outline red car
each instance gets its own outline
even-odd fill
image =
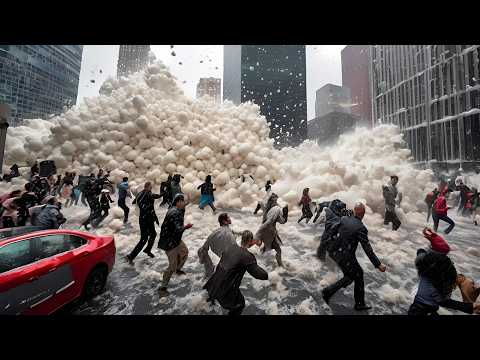
[[[90,298],[96,296],[104,289],[108,275],[114,266],[116,249],[113,236],[100,236],[88,233],[70,230],[52,230],[32,231],[31,227],[7,229],[0,231],[0,315],[13,314],[34,314],[43,315],[50,314],[67,304],[80,297]]]

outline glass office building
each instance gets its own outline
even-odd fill
[[[274,139],[276,147],[295,146],[304,141],[307,137],[306,71],[305,45],[232,45],[224,47],[224,100],[230,100],[236,103],[251,101],[259,105],[261,114],[270,122],[270,137]]]
[[[38,118],[46,119],[51,115],[61,113],[65,108],[76,104],[83,47],[79,45],[0,45],[0,102],[6,103],[11,106],[11,113],[10,122],[12,126],[19,125],[23,119]]]

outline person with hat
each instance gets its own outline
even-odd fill
[[[354,294],[355,304],[354,309],[358,311],[372,309],[365,304],[364,276],[363,271],[356,257],[356,250],[359,243],[360,243],[371,263],[381,272],[386,272],[386,266],[382,264],[374,252],[370,244],[368,237],[368,231],[362,221],[365,213],[365,204],[358,202],[354,208],[354,216],[343,216],[340,221],[334,228],[331,233],[332,239],[327,249],[331,258],[335,261],[342,271],[344,275],[340,280],[330,285],[323,289],[322,294],[324,300],[328,304],[331,298],[337,291],[354,283]]]
[[[115,202],[111,199],[110,195],[110,191],[107,189],[102,189],[101,191],[100,200],[101,218],[105,218],[108,216],[110,207],[110,203],[111,203]]]
[[[167,289],[170,279],[173,274],[181,275],[185,275],[185,273],[182,269],[188,257],[188,248],[182,240],[182,236],[185,230],[189,229],[193,226],[191,223],[184,225],[185,208],[186,204],[185,199],[183,194],[177,194],[174,198],[171,206],[168,210],[161,226],[161,230],[158,244],[158,248],[164,250],[168,259],[168,268],[164,271],[161,286],[159,289],[160,296],[167,296],[169,293]]]

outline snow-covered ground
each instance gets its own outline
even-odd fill
[[[205,282],[203,267],[198,261],[197,251],[211,231],[218,227],[217,218],[210,209],[202,211],[194,203],[186,208],[186,221],[191,221],[195,227],[185,232],[183,239],[189,249],[189,257],[184,268],[186,276],[172,277],[169,297],[159,298],[158,293],[163,270],[168,266],[165,253],[154,246],[155,259],[151,259],[141,252],[132,268],[123,258],[135,245],[139,239],[138,220],[134,208],[130,219],[131,227],[126,227],[115,235],[117,250],[117,261],[108,281],[106,291],[100,296],[73,309],[75,314],[221,314],[225,311],[218,304],[212,307],[206,302],[206,293],[202,288]],[[246,273],[241,288],[246,300],[245,314],[353,314],[353,285],[337,293],[332,299],[329,307],[321,298],[321,289],[342,275],[330,259],[323,265],[314,255],[319,242],[318,236],[323,232],[323,225],[309,224],[297,224],[298,212],[293,212],[285,225],[277,225],[284,244],[282,251],[286,269],[277,267],[273,252],[260,254],[259,248],[251,248],[259,264],[269,272],[269,281],[256,280]],[[366,300],[373,308],[368,314],[405,314],[416,292],[417,278],[414,261],[417,248],[428,246],[428,241],[420,234],[425,222],[423,214],[417,213],[406,219],[398,232],[392,232],[377,215],[366,215],[365,223],[371,223],[369,235],[373,247],[378,256],[387,266],[387,273],[381,273],[374,269],[359,246],[357,256],[365,272]],[[465,218],[460,219],[452,215],[457,225],[451,234],[445,236],[452,248],[451,256],[459,272],[480,280],[480,257],[478,228]],[[254,233],[261,221],[261,215],[254,216],[251,211],[221,209],[231,214],[233,230],[251,229]],[[89,214],[85,207],[66,209],[67,216],[75,211],[76,217],[71,217],[68,227],[74,227],[76,220]],[[167,209],[160,208],[157,213],[161,222]],[[455,290],[453,298],[461,299],[460,292]],[[96,230],[101,233],[108,232],[107,228]],[[441,313],[448,314],[453,312],[441,309]],[[214,262],[219,259],[211,252]],[[446,228],[441,222],[440,229]]]

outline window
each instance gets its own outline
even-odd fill
[[[70,245],[65,235],[59,234],[57,235],[52,235],[36,238],[38,252],[37,256],[37,260],[44,259],[64,252],[70,250]]]
[[[31,241],[27,240],[23,240],[8,244],[0,248],[0,273],[6,272],[13,269],[26,265],[33,262],[33,253],[31,249]]]

